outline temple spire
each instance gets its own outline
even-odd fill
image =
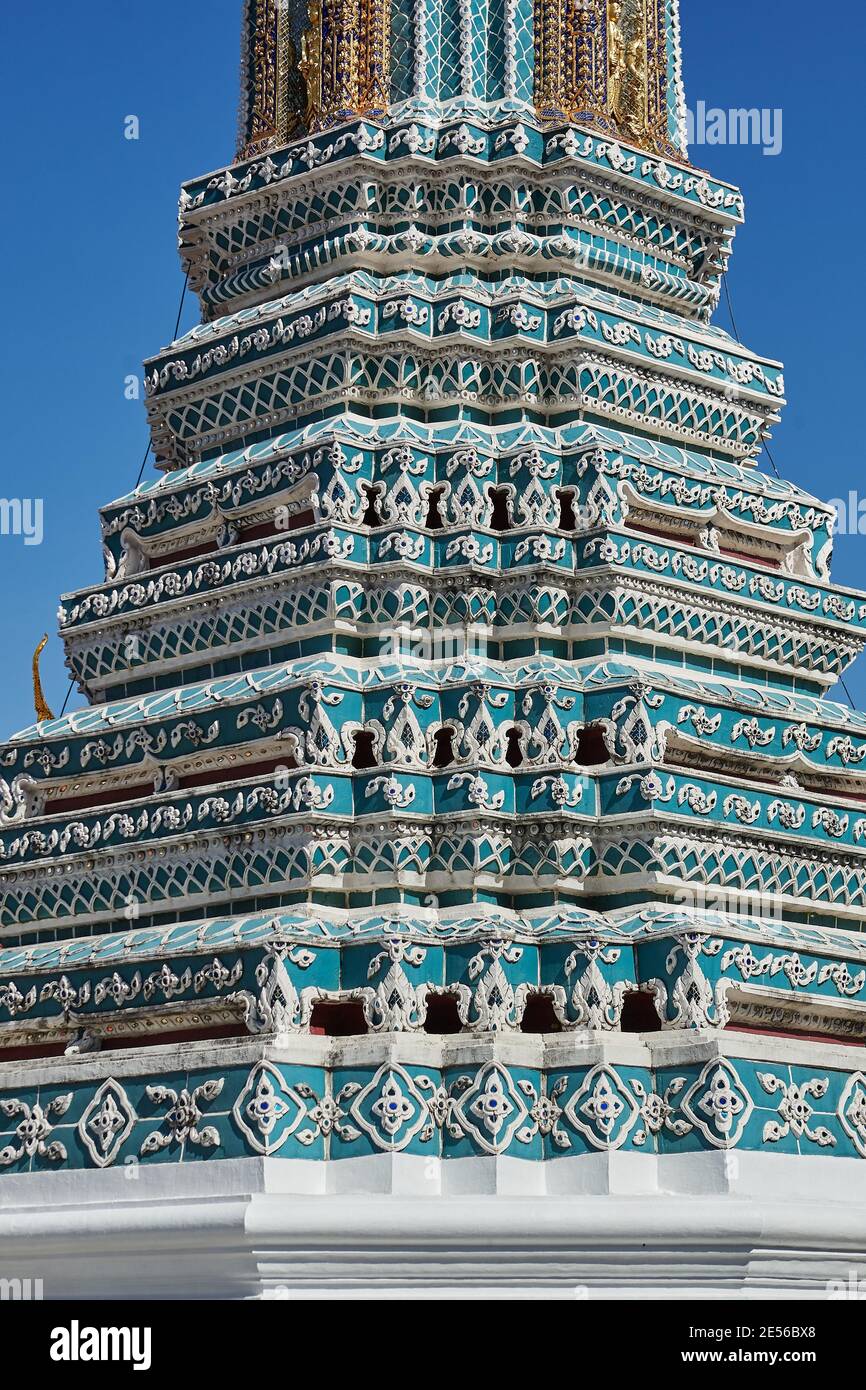
[[[685,110],[681,79],[679,0],[434,0],[246,0],[244,10],[240,154],[247,157],[280,147],[295,136],[361,117],[383,120],[389,113],[489,118],[518,112],[542,121],[581,125],[668,158],[685,156]]]

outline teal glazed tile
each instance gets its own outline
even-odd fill
[[[61,1116],[50,1115],[51,1122],[76,1125],[100,1082],[84,1083],[73,1080],[68,1083],[40,1087],[38,1094],[39,1103],[45,1110],[52,1101],[72,1096],[69,1104]],[[5,1120],[0,1114],[0,1120],[5,1125]]]
[[[848,1138],[837,1115],[814,1111],[805,1122],[801,1131],[797,1136],[800,1155],[815,1155],[838,1156],[848,1149]]]
[[[27,1090],[7,1090],[0,1097],[0,1101],[10,1103],[19,1102],[31,1109],[39,1100],[39,1089]],[[14,1131],[21,1120],[23,1113],[20,1109],[16,1114],[9,1115],[3,1105],[0,1105],[0,1136],[4,1136]],[[63,1093],[63,1088],[58,1088],[58,1094]]]
[[[834,1070],[824,1067],[805,1068],[800,1066],[793,1066],[791,1070],[792,1081],[799,1087],[813,1081],[821,1082],[822,1096],[811,1094],[806,1098],[812,1110],[823,1115],[833,1114],[837,1112],[851,1073]]]
[[[798,1153],[797,1137],[790,1128],[786,1127],[776,1111],[769,1109],[755,1109],[746,1122],[738,1147],[775,1153]]]
[[[433,1096],[434,1088],[428,1073],[418,1068],[386,1063],[370,1073],[342,1073],[341,1089],[351,1086],[361,1087],[342,1102],[347,1111],[349,1126],[359,1128],[375,1149],[390,1152],[430,1152],[429,1146],[435,1137],[435,1126],[430,1114],[429,1103]]]
[[[187,1086],[187,1072],[184,1070],[170,1073],[124,1078],[121,1083],[131,1105],[139,1118],[150,1120],[164,1113],[171,1102],[159,1103],[147,1095],[148,1087],[161,1087],[173,1090],[179,1095]]]
[[[222,1081],[223,1085],[219,1096],[212,1101],[205,1103],[206,1112],[217,1114],[230,1111],[244,1086],[250,1069],[245,1066],[228,1067],[212,1069],[208,1068],[197,1069],[186,1074],[185,1084],[190,1090],[200,1087],[209,1081]]]
[[[703,1069],[698,1066],[692,1065],[688,1067],[670,1069],[660,1068],[656,1073],[655,1091],[671,1109],[670,1124],[663,1125],[658,1137],[659,1153],[694,1152],[716,1148],[708,1136],[695,1122],[693,1109],[686,1113],[683,1103],[697,1082]]]
[[[185,1144],[182,1140],[173,1136],[167,1125],[159,1123],[157,1119],[139,1120],[134,1126],[128,1143],[124,1148],[124,1155],[117,1161],[131,1169],[138,1163],[144,1164],[159,1163],[180,1163],[184,1157]],[[151,1141],[146,1152],[142,1152],[143,1145],[155,1135],[169,1139],[169,1144],[158,1146]]]
[[[182,1145],[182,1162],[218,1162],[222,1159],[232,1156],[231,1149],[235,1144],[236,1136],[232,1126],[230,1116],[222,1115],[211,1118],[204,1114],[200,1125],[217,1130],[218,1141],[217,1145],[194,1143],[191,1136],[187,1136]]]
[[[495,1155],[506,1153],[513,1157],[538,1158],[542,1156],[542,1139],[531,1112],[539,1091],[540,1074],[524,1069],[508,1068],[496,1063],[488,1063],[476,1069],[449,1069],[443,1081],[452,1099],[451,1120],[444,1133],[444,1157],[460,1157],[474,1152]]]
[[[0,1176],[7,1174],[21,1174],[33,1171],[34,1163],[41,1162],[27,1154],[22,1145],[15,1136],[2,1135],[0,1139],[0,1158],[2,1158],[2,1167],[0,1167]],[[65,1165],[58,1163],[49,1164],[45,1165],[57,1168]]]

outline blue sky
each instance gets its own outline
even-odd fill
[[[176,250],[176,198],[182,180],[218,167],[234,155],[241,0],[149,0],[147,7],[106,0],[41,0],[38,5],[6,5],[0,24],[4,168],[2,388],[3,447],[1,496],[44,498],[44,543],[26,547],[21,537],[0,536],[0,607],[4,677],[0,690],[0,730],[7,733],[31,723],[30,658],[43,630],[53,636],[42,662],[47,697],[58,712],[67,687],[55,616],[60,593],[100,579],[102,572],[96,508],[134,485],[147,439],[143,404],[124,399],[125,378],[172,335],[182,281]],[[786,363],[788,406],[771,447],[780,473],[826,498],[866,491],[863,462],[863,297],[861,268],[864,204],[862,166],[865,14],[861,0],[839,0],[822,31],[819,12],[804,0],[683,0],[686,93],[690,106],[781,108],[783,149],[773,158],[750,146],[695,148],[694,161],[744,188],[747,213],[728,276],[738,328],[745,343]],[[833,575],[841,584],[866,587],[866,537],[839,537]],[[866,707],[866,657],[846,678],[857,703]],[[140,120],[140,140],[124,139],[124,120],[131,114]],[[188,300],[183,327],[196,321]]]

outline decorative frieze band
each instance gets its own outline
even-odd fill
[[[183,1163],[206,1155],[211,1161],[254,1156],[331,1161],[380,1153],[407,1153],[443,1160],[502,1155],[537,1162],[620,1150],[646,1156],[728,1150],[866,1159],[866,1074],[849,1066],[732,1055],[708,1047],[672,1064],[648,1051],[629,1061],[604,1052],[598,1062],[565,1048],[549,1049],[541,1067],[538,1048],[519,1059],[488,1049],[485,1061],[466,1048],[442,1049],[434,1043],[423,1057],[389,1048],[381,1061],[365,1053],[342,1063],[326,1058],[292,1062],[284,1049],[267,1048],[241,1061],[224,1052],[215,1065],[138,1071],[126,1063],[103,1080],[61,1077],[31,1089],[6,1090],[0,1097],[0,1174],[83,1168],[100,1169],[155,1161]]]

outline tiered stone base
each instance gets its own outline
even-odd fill
[[[630,1165],[600,1157],[588,1163],[598,1193],[538,1195],[519,1160],[469,1160],[475,1181],[502,1186],[510,1193],[417,1197],[425,1161],[409,1156],[367,1158],[357,1166],[355,1195],[310,1196],[282,1190],[290,1176],[279,1160],[235,1160],[209,1170],[209,1183],[165,1165],[143,1173],[135,1186],[120,1173],[37,1178],[30,1186],[26,1206],[0,1212],[0,1277],[42,1279],[45,1299],[421,1298],[546,1298],[584,1300],[650,1297],[670,1299],[817,1299],[849,1297],[866,1278],[866,1204],[852,1177],[831,1160],[817,1158],[808,1166],[809,1194],[795,1189],[800,1165],[793,1158],[750,1156],[735,1190],[726,1190],[723,1156],[706,1154],[686,1164],[659,1165],[651,1192]]]
[[[866,1279],[866,1202],[849,1099],[861,1050],[745,1034],[670,1033],[641,1035],[293,1037],[281,1044],[247,1041],[109,1053],[47,1061],[27,1078],[39,1086],[39,1101],[54,1149],[10,1159],[20,1115],[4,1120],[0,1279],[41,1279],[44,1298],[346,1298],[549,1297],[573,1300],[640,1297],[729,1299],[850,1297]],[[47,1109],[57,1096],[70,1099],[62,1112]]]

